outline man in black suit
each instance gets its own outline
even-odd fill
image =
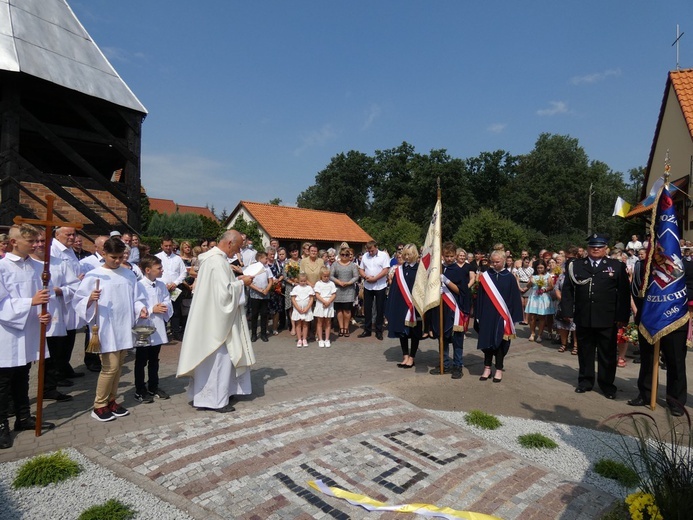
[[[666,363],[666,401],[672,415],[678,417],[684,414],[683,409],[687,400],[687,386],[686,363],[687,346],[686,344],[688,324],[687,324],[661,338],[660,343],[660,352]],[[640,370],[637,383],[639,392],[637,397],[626,402],[631,406],[649,406],[651,398],[652,378],[654,359],[654,345],[650,344],[639,332],[639,345],[641,360]],[[643,300],[640,296],[645,267],[645,260],[640,260],[634,265],[633,279],[631,287],[634,301],[637,309],[635,323],[639,325],[642,308]],[[683,260],[688,298],[688,307],[689,313],[693,313],[693,261]]]
[[[578,346],[579,374],[576,394],[591,391],[595,382],[595,349],[598,363],[597,384],[608,399],[614,399],[617,389],[614,383],[617,365],[617,352],[616,341],[618,328],[624,326],[628,321],[630,313],[630,289],[625,264],[617,260],[606,258],[607,237],[596,233],[588,237],[588,256],[569,263],[562,295],[562,310],[565,317],[575,321]]]

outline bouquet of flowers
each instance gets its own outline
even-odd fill
[[[537,295],[541,295],[547,292],[548,292],[547,285],[547,283],[545,279],[541,277],[539,277],[534,280],[534,282],[537,287]]]
[[[299,264],[295,261],[292,260],[287,262],[285,266],[287,277],[291,279],[297,279],[300,272],[300,268]]]
[[[476,298],[477,297],[479,284],[478,280],[474,282],[470,290],[471,290],[471,294],[472,298]]]

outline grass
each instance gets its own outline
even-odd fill
[[[551,439],[541,434],[537,433],[530,433],[518,437],[518,441],[521,446],[525,448],[534,449],[554,449],[558,447],[557,443]]]
[[[93,506],[82,512],[78,518],[78,520],[127,520],[133,518],[137,512],[128,506],[115,499],[111,499],[101,505]]]
[[[47,455],[41,455],[34,457],[21,466],[12,484],[14,488],[18,488],[36,486],[46,486],[52,483],[57,483],[66,480],[79,474],[82,469],[78,463],[71,459],[61,450],[55,453]]]
[[[499,419],[492,415],[479,410],[472,410],[465,415],[464,419],[467,424],[483,429],[490,430],[498,429],[502,424]]]
[[[594,471],[601,476],[614,480],[618,482],[625,487],[632,488],[638,485],[639,481],[639,475],[630,467],[623,463],[610,459],[601,459],[594,465]]]

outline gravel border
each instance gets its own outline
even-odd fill
[[[78,462],[84,468],[79,475],[57,484],[51,484],[45,487],[12,488],[12,483],[19,469],[29,458],[0,464],[0,516],[4,518],[15,518],[25,520],[74,520],[89,507],[101,504],[112,498],[117,499],[137,511],[135,519],[192,520],[189,515],[125,479],[118,477],[111,471],[95,463],[74,448],[67,448],[62,450],[72,459]]]
[[[495,430],[486,430],[467,424],[464,419],[467,414],[463,412],[454,412],[434,410],[427,410],[431,413],[505,449],[543,466],[573,481],[589,484],[617,498],[623,498],[636,490],[625,488],[614,480],[602,477],[593,471],[594,464],[603,458],[620,461],[619,454],[627,444],[632,453],[637,447],[635,438],[604,431],[595,430],[584,427],[497,415],[503,426]],[[519,445],[517,437],[528,433],[540,433],[554,440],[560,446],[555,449],[527,449]]]

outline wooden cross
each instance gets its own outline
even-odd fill
[[[50,194],[45,197],[47,202],[46,207],[46,220],[33,219],[29,219],[17,216],[13,220],[15,224],[29,224],[45,227],[45,248],[44,265],[41,280],[42,278],[43,288],[47,290],[50,280],[50,256],[53,228],[56,227],[70,227],[78,229],[82,228],[84,224],[73,222],[69,222],[53,221],[53,208],[55,196]],[[38,380],[36,421],[35,436],[41,436],[44,377],[45,351],[46,341],[46,333],[47,325],[41,322],[40,329],[39,358],[38,365]],[[42,303],[41,314],[46,314],[48,305],[47,303]]]

